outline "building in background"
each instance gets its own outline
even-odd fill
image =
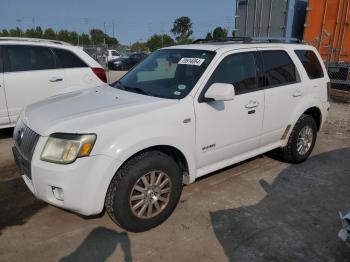
[[[235,29],[235,36],[242,37],[285,37],[302,39],[307,5],[307,0],[236,0]]]

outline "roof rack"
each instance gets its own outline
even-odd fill
[[[193,44],[206,43],[210,43],[229,42],[252,43],[304,43],[299,39],[295,38],[281,37],[224,37],[226,38],[212,39],[197,39],[192,42]]]
[[[204,43],[208,43],[225,42],[241,42],[248,43],[252,41],[252,38],[250,37],[224,37],[226,38],[212,39],[197,39],[192,42],[193,44]]]
[[[15,37],[0,37],[0,41],[15,41],[38,42],[51,43],[55,44],[68,45],[72,45],[66,42],[55,40],[45,39],[37,38],[33,38]]]

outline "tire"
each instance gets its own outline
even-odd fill
[[[167,155],[158,151],[146,151],[135,156],[126,162],[117,172],[113,178],[108,189],[105,202],[106,211],[114,222],[124,229],[133,232],[143,232],[159,225],[169,217],[175,208],[180,198],[183,186],[181,170],[175,161]],[[148,184],[153,186],[146,189],[147,187],[144,179],[146,179]],[[146,208],[141,215],[141,210],[146,204]],[[138,199],[131,201],[131,197]],[[151,209],[151,217],[149,214],[149,209]],[[143,191],[139,191],[141,187]],[[168,191],[168,193],[161,193]]]
[[[291,133],[286,146],[281,149],[281,155],[283,159],[287,162],[292,163],[300,163],[306,160],[310,155],[314,147],[317,135],[317,126],[314,118],[308,115],[303,114],[298,120],[295,125]],[[306,146],[307,143],[300,142],[305,150],[298,150],[298,144],[299,136],[301,136],[302,132],[308,132],[304,130],[309,130],[313,137],[302,141],[310,141],[310,145]]]

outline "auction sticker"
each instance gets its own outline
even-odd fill
[[[193,65],[197,66],[201,66],[202,64],[205,60],[206,59],[200,58],[185,58],[185,57],[181,59],[178,63],[178,64]]]

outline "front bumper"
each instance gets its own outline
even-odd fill
[[[55,206],[75,212],[86,216],[98,214],[103,210],[105,197],[109,184],[115,173],[119,167],[120,163],[105,155],[96,155],[78,159],[73,163],[68,165],[56,164],[47,162],[40,160],[40,154],[46,139],[42,138],[39,142],[33,156],[31,163],[31,178],[24,174],[22,176],[27,186],[37,198]],[[60,188],[64,194],[62,200],[56,196],[53,189]],[[19,169],[23,172],[23,167]]]

